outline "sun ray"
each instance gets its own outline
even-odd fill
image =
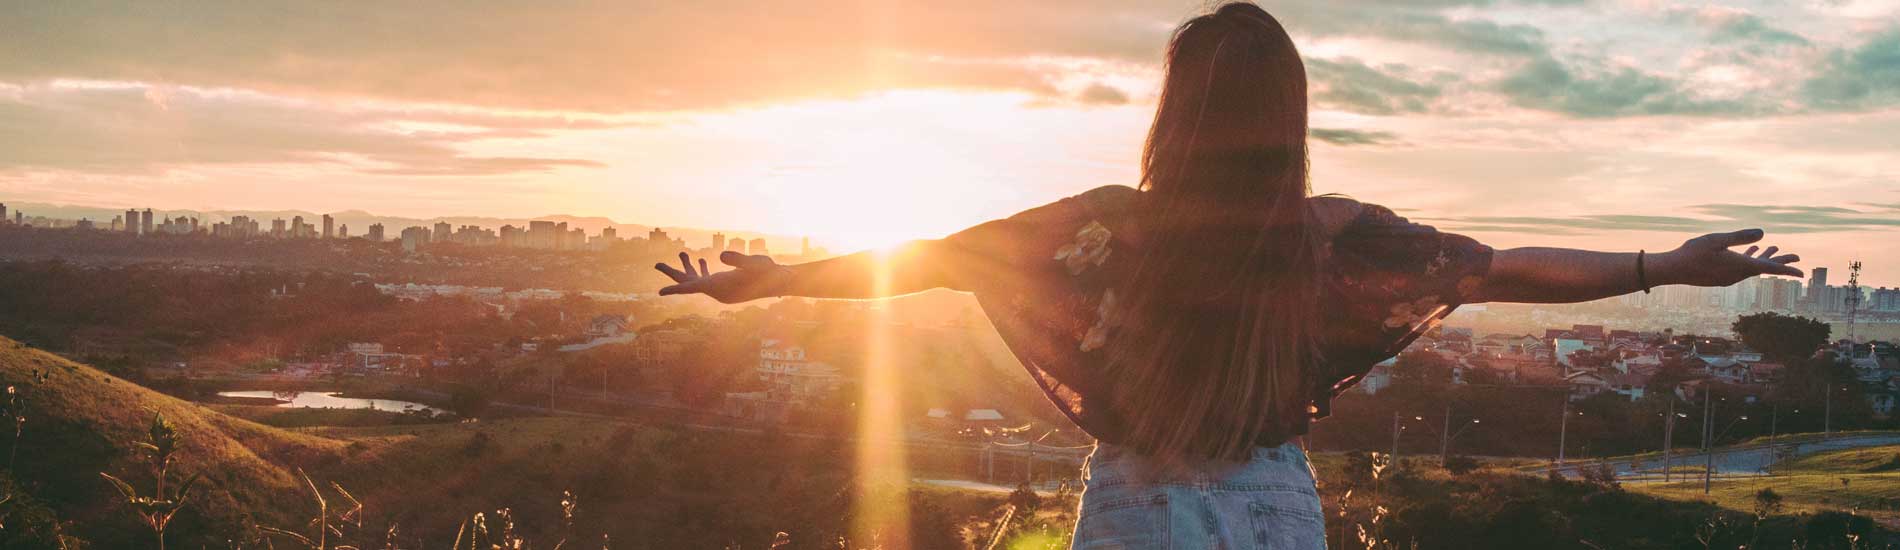
[[[908,503],[906,497],[909,480],[906,461],[900,395],[901,373],[892,358],[889,309],[875,303],[874,320],[867,336],[869,345],[859,404],[856,491],[853,538],[889,550],[909,549]],[[874,275],[874,287],[879,295],[887,295],[891,282],[891,254],[881,250]]]

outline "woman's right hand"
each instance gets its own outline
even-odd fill
[[[690,257],[685,251],[678,254],[683,268],[676,268],[664,262],[653,266],[677,283],[660,289],[659,294],[663,296],[681,294],[704,294],[720,302],[730,304],[781,295],[790,277],[790,269],[775,262],[767,255],[745,255],[730,250],[720,253],[720,261],[736,269],[711,274],[704,259],[699,259],[697,271]]]

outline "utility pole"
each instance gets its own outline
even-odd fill
[[[1778,431],[1778,402],[1771,403],[1771,432],[1769,442],[1770,447],[1773,447]]]
[[[1392,439],[1390,459],[1395,459],[1398,455],[1400,435],[1402,429],[1400,413],[1394,411],[1392,421]]]
[[[1705,388],[1705,400],[1703,446],[1703,450],[1705,457],[1704,486],[1704,495],[1709,494],[1713,465],[1713,440],[1714,435],[1712,423],[1712,406],[1713,386]]]
[[[1675,396],[1672,392],[1668,399],[1668,406],[1665,418],[1665,431],[1663,443],[1663,462],[1662,467],[1664,472],[1665,482],[1669,482],[1671,475],[1670,465],[1673,443],[1673,430],[1676,418],[1675,407]]]
[[[1566,396],[1563,401],[1560,425],[1560,440],[1556,460],[1557,466],[1562,466],[1564,462],[1567,438],[1567,422],[1569,414],[1569,398]]]
[[[1827,383],[1824,389],[1824,435],[1823,440],[1831,439],[1831,404],[1833,389],[1833,365],[1827,365]]]
[[[1448,403],[1445,408],[1443,423],[1444,428],[1441,432],[1441,465],[1445,463],[1448,458],[1448,449],[1450,437],[1450,433],[1449,429],[1451,416],[1451,405]]]

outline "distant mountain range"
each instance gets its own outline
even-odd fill
[[[505,225],[526,226],[529,221],[566,222],[570,228],[581,228],[590,236],[599,234],[602,229],[614,227],[621,238],[646,237],[652,226],[617,222],[608,218],[595,216],[549,215],[531,218],[508,218],[461,216],[430,218],[412,218],[376,215],[362,210],[348,210],[330,213],[338,225],[347,225],[352,236],[366,235],[370,225],[380,223],[385,226],[386,235],[393,240],[405,227],[420,226],[430,227],[439,222],[447,222],[454,226],[472,225],[496,230]],[[250,216],[268,230],[272,219],[290,220],[300,215],[309,223],[320,227],[321,213],[297,210],[260,211],[248,210],[222,210],[210,211],[153,209],[154,219],[183,216],[199,218],[202,225],[225,221],[237,216]],[[662,227],[669,236],[682,239],[692,248],[710,246],[712,233],[721,232],[730,238],[765,238],[769,249],[776,253],[798,253],[801,245],[801,237],[743,231],[678,227]],[[5,202],[9,210],[23,212],[27,215],[70,220],[89,219],[103,226],[124,213],[124,209],[38,203]]]

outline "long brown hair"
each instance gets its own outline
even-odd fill
[[[1316,318],[1320,259],[1319,230],[1307,211],[1307,94],[1305,72],[1295,45],[1277,20],[1254,4],[1233,2],[1181,25],[1168,48],[1165,84],[1144,153],[1141,206],[1137,209],[1142,246],[1135,269],[1118,287],[1123,295],[1127,321],[1109,347],[1115,409],[1128,428],[1121,442],[1153,458],[1176,464],[1206,460],[1245,460],[1261,435],[1286,430],[1290,420],[1308,414],[1307,374],[1318,359]]]

